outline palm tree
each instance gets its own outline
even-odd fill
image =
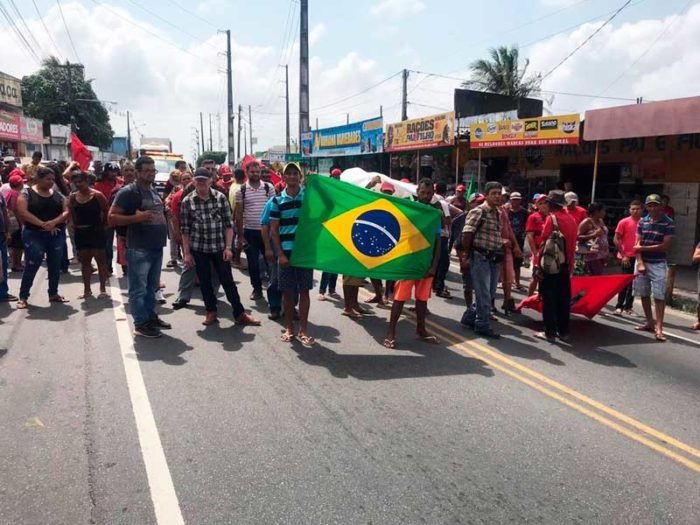
[[[511,96],[515,98],[524,98],[532,94],[539,92],[541,83],[540,75],[532,76],[525,78],[530,59],[525,59],[522,70],[519,66],[519,50],[517,46],[503,46],[489,49],[490,59],[482,59],[474,61],[470,66],[472,74],[471,80],[464,83],[464,87],[470,87],[493,93]]]

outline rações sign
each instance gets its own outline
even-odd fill
[[[10,105],[18,107],[22,107],[21,86],[20,80],[0,72],[0,103],[4,103]]]

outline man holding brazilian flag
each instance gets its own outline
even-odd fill
[[[309,174],[306,180],[304,200],[297,226],[295,247],[290,262],[291,266],[309,268],[355,276],[397,281],[389,329],[385,344],[389,348],[395,348],[395,328],[405,301],[411,297],[411,291],[415,288],[418,337],[429,342],[438,343],[437,337],[428,335],[424,324],[428,300],[439,254],[435,247],[439,239],[441,220],[440,212],[430,204],[433,196],[433,182],[426,178],[418,185],[418,202],[389,196],[316,174]]]

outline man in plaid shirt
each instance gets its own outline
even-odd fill
[[[221,192],[212,190],[212,174],[205,168],[198,168],[194,175],[195,190],[185,197],[180,204],[180,221],[185,265],[189,267],[196,266],[196,271],[200,281],[201,290],[207,313],[203,324],[207,326],[218,322],[217,311],[217,300],[211,282],[212,267],[216,272],[221,285],[233,309],[233,313],[236,324],[257,326],[261,323],[245,312],[233,278],[230,262],[233,256],[232,251],[233,223],[231,209],[226,196]]]

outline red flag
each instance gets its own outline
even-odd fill
[[[85,171],[89,168],[90,162],[92,159],[92,155],[91,153],[80,140],[76,134],[72,132],[71,141],[71,155],[74,161],[79,162],[81,170]]]
[[[571,313],[583,315],[591,319],[616,295],[633,281],[634,275],[617,274],[619,275],[575,277],[571,278]],[[542,313],[542,304],[538,294],[524,298],[517,306],[515,310],[519,311],[524,308],[530,308]]]
[[[246,155],[243,159],[241,165],[242,169],[246,169],[248,164],[252,162],[257,163],[258,163],[257,159],[251,155]]]

